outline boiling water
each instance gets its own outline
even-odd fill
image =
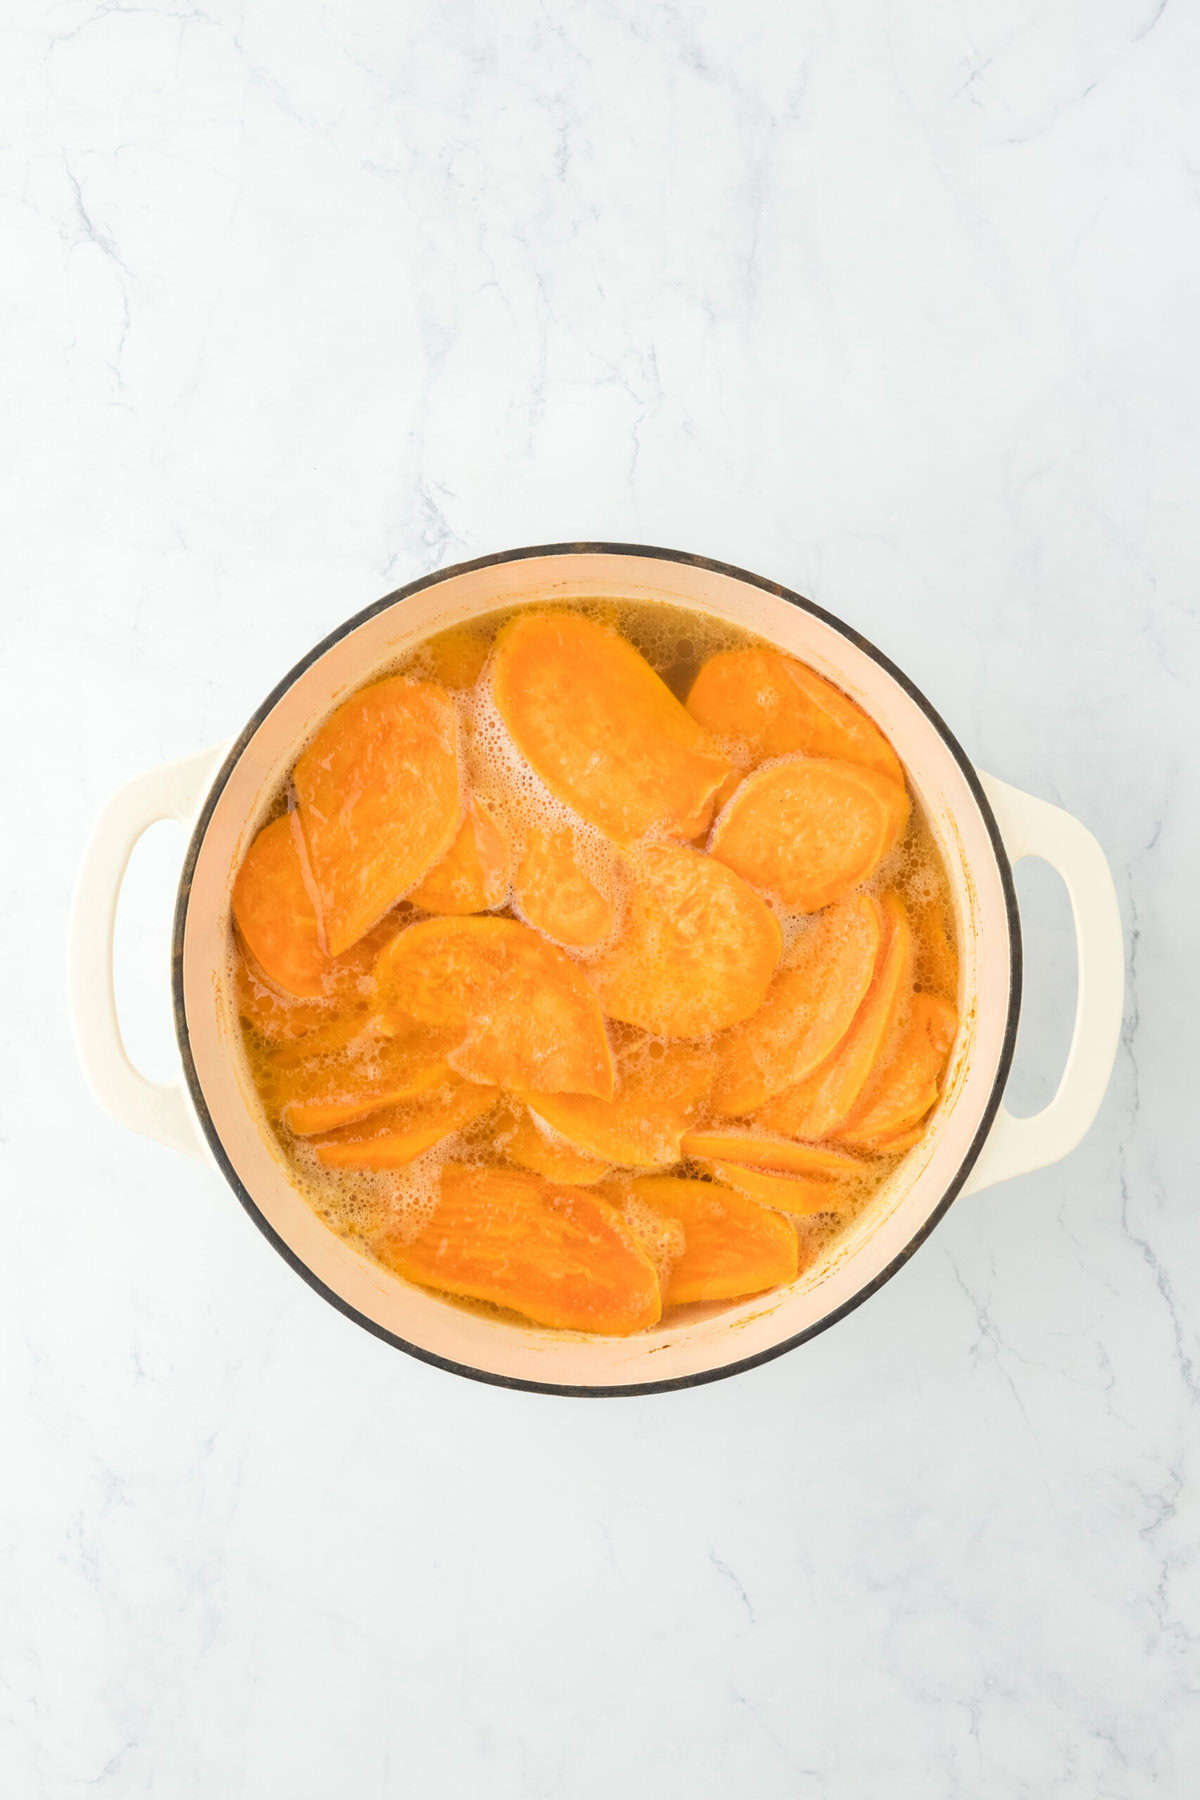
[[[306,1140],[295,1135],[263,1108],[296,1185],[327,1225],[370,1254],[371,1240],[385,1225],[391,1236],[416,1236],[437,1205],[443,1164],[503,1162],[503,1133],[487,1118],[436,1145],[402,1170],[358,1171],[325,1169]],[[453,690],[461,721],[466,786],[482,801],[510,838],[514,871],[531,829],[569,831],[578,865],[598,889],[613,901],[619,931],[623,884],[612,844],[558,800],[519,754],[490,696],[486,664],[471,687]],[[704,662],[718,651],[764,645],[764,640],[731,624],[664,604],[605,599],[572,603],[571,609],[615,627],[638,649],[682,702]],[[866,885],[867,891],[898,890],[910,910],[940,902],[947,927],[953,932],[948,882],[930,831],[914,799],[907,832]],[[437,635],[375,675],[374,681],[400,674],[436,681],[441,673],[444,648],[462,642],[462,626]],[[862,1186],[849,1211],[796,1219],[802,1246],[821,1247],[844,1230],[884,1177],[877,1175]],[[627,1070],[665,1057],[668,1042],[634,1028],[609,1024],[614,1047]],[[645,1247],[664,1268],[678,1251],[669,1228],[643,1207]],[[251,1073],[261,1094],[266,1091],[270,1047],[246,1024],[243,1039]],[[772,902],[782,932],[784,960],[813,921]],[[512,606],[468,627],[482,657],[504,623],[521,609]],[[956,977],[918,969],[918,983],[955,999]],[[281,784],[263,815],[265,822],[291,805],[290,777]],[[390,916],[398,928],[425,915],[403,900]],[[744,762],[743,745],[722,744],[735,762]],[[512,899],[492,916],[521,917]],[[595,951],[567,950],[583,966]],[[231,960],[241,955],[231,930]],[[704,1171],[682,1165],[677,1172],[699,1175]]]

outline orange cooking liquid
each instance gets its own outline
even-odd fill
[[[647,1329],[677,1306],[728,1305],[804,1276],[928,1129],[944,1084],[957,1024],[958,960],[946,870],[890,744],[843,693],[749,633],[676,608],[615,599],[566,608],[513,608],[438,635],[364,686],[321,725],[262,814],[273,835],[249,851],[234,888],[230,949],[247,1063],[268,1126],[296,1184],[325,1223],[402,1280],[551,1329],[621,1333]]]

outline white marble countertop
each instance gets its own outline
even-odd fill
[[[5,387],[6,992],[16,1011],[2,1054],[5,1249],[0,1270],[5,1475],[0,1503],[0,1788],[16,1800],[304,1800],[486,1794],[492,1800],[749,1795],[753,1800],[1184,1796],[1200,1764],[1196,1226],[1197,829],[1200,15],[1165,0],[929,5],[401,4],[307,0],[15,0],[2,24]],[[569,1402],[482,1388],[407,1359],[344,1321],[276,1257],[214,1174],[115,1128],[85,1092],[72,1052],[61,974],[69,887],[98,805],[134,772],[234,733],[283,669],[346,614],[434,565],[513,545],[581,536],[665,543],[731,560],[801,589],[865,630],[924,686],[980,765],[1079,814],[1100,834],[1117,873],[1130,943],[1127,1026],[1108,1104],[1085,1145],[1060,1167],[957,1204],[915,1259],[871,1303],[809,1346],[733,1382],[639,1401]],[[177,836],[162,826],[139,854],[122,923],[122,993],[132,1042],[153,1069],[171,1063],[164,957]],[[1051,879],[1027,875],[1028,1001],[1012,1095],[1032,1108],[1061,1067],[1073,979],[1065,904]]]

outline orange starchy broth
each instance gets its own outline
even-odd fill
[[[626,901],[625,852],[553,795],[522,756],[492,700],[480,638],[493,642],[505,623],[523,609],[510,607],[471,627],[470,656],[464,656],[462,627],[440,633],[376,675],[370,685],[400,674],[427,682],[483,664],[475,686],[449,688],[460,719],[463,797],[478,797],[509,841],[509,867],[516,874],[530,832],[569,833],[575,864],[613,908],[614,925],[609,944],[619,937]],[[383,1232],[394,1242],[417,1238],[437,1213],[441,1170],[448,1162],[512,1168],[503,1155],[504,1132],[496,1129],[497,1115],[487,1115],[396,1171],[325,1168],[311,1143],[289,1131],[263,1099],[264,1117],[297,1188],[326,1225],[369,1256],[376,1256]],[[910,790],[911,808],[901,838],[857,891],[879,896],[898,893],[914,926],[917,985],[955,1002],[958,966],[949,883],[926,819]],[[681,703],[706,659],[720,652],[762,646],[762,639],[722,621],[662,604],[614,599],[571,603],[570,610],[617,629],[638,649]],[[862,1211],[895,1164],[895,1156],[863,1154],[862,1177],[838,1186],[838,1212],[805,1216],[801,1223],[801,1272]],[[604,1189],[618,1196],[626,1183],[625,1222],[662,1274],[668,1270],[679,1228],[666,1229],[627,1189],[634,1171],[616,1169]],[[609,1022],[609,1039],[627,1061],[651,1066],[678,1042]],[[241,1030],[249,1071],[261,1097],[269,1093],[272,1046],[246,1021]],[[782,940],[781,968],[817,916],[790,912],[772,895],[764,896],[778,920]],[[296,803],[288,775],[263,811],[267,823]],[[746,1128],[754,1121],[726,1117],[700,1107],[690,1126]],[[584,972],[606,945],[583,947],[563,944],[561,948]],[[389,916],[399,928],[429,916],[402,899]],[[681,1161],[660,1171],[713,1179],[712,1166]],[[523,919],[511,889],[489,916]],[[730,741],[713,745],[744,767],[745,745]],[[230,929],[231,974],[244,951],[236,930]],[[907,1006],[891,1028],[894,1045],[907,1022]],[[456,1299],[456,1304],[491,1312],[485,1301]],[[689,1040],[707,1052],[713,1039]],[[502,1102],[520,1108],[524,1096]],[[693,842],[703,849],[706,832]]]

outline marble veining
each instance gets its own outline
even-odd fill
[[[0,1131],[7,1233],[0,1278],[6,1476],[0,1500],[0,1789],[24,1800],[250,1800],[486,1792],[494,1800],[747,1794],[759,1800],[1184,1797],[1200,1765],[1196,1177],[1198,543],[1200,15],[1177,0],[1096,0],[1091,6],[751,5],[514,0],[507,6],[256,0],[15,0],[2,19],[5,388],[7,997]],[[1085,818],[1113,860],[1128,932],[1128,1012],[1109,1099],[1087,1142],[1063,1165],[959,1203],[897,1279],[832,1333],[749,1376],[685,1394],[600,1405],[504,1393],[444,1377],[356,1331],[295,1279],[212,1174],[109,1124],[76,1073],[61,974],[68,897],[90,823],[109,792],[140,770],[230,736],[289,664],[345,615],[428,568],[508,546],[586,536],[672,544],[740,563],[805,591],[878,641],[930,694],[980,766]],[[166,929],[179,835],[164,826],[139,851],[120,925],[120,992],[131,1046],[152,1071],[170,1071]],[[1032,1104],[1057,1078],[1073,964],[1066,908],[1027,884],[1028,991],[1013,1091]]]

